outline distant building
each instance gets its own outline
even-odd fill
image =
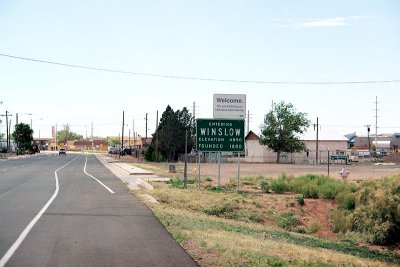
[[[358,151],[369,150],[370,146],[374,144],[376,147],[378,151],[392,151],[397,150],[399,149],[400,141],[400,133],[395,133],[391,134],[381,134],[377,136],[376,137],[377,141],[375,145],[375,134],[368,137],[364,136],[356,136],[354,139],[354,144],[353,148]]]
[[[37,145],[40,151],[41,150],[51,150],[51,143],[54,142],[54,138],[34,138],[33,141],[33,145]]]
[[[277,157],[277,153],[273,151],[266,146],[259,143],[259,136],[252,131],[250,131],[245,138],[246,145],[245,156],[245,162],[272,163],[276,162]],[[323,163],[328,161],[328,151],[330,155],[346,155],[348,147],[348,140],[318,140],[318,162]],[[307,149],[305,152],[295,153],[281,153],[280,163],[315,163],[317,157],[316,148],[316,140],[302,140]]]
[[[108,151],[108,146],[109,148],[108,142],[106,139],[102,139],[98,140],[94,139],[93,141],[89,140],[84,140],[70,141],[69,140],[65,146],[68,150],[73,151],[93,150],[102,151]]]

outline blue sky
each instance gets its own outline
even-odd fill
[[[292,103],[298,111],[306,113],[313,124],[318,116],[321,126],[320,139],[342,139],[344,134],[356,131],[360,135],[367,135],[365,124],[371,124],[375,133],[375,97],[378,96],[378,133],[400,132],[400,48],[400,1],[370,1],[52,1],[0,1],[0,54],[77,65],[138,73],[244,81],[261,81],[267,83],[206,81],[168,78],[97,71],[40,63],[0,56],[0,115],[7,111],[20,114],[20,121],[28,122],[32,119],[35,136],[48,137],[51,133],[51,125],[68,123],[73,131],[89,136],[92,121],[94,126],[94,135],[104,136],[117,135],[121,132],[122,114],[124,109],[128,128],[133,129],[141,135],[145,135],[145,114],[148,113],[148,135],[155,130],[157,109],[160,117],[168,104],[175,110],[185,107],[191,109],[196,102],[196,118],[211,118],[213,113],[213,94],[246,94],[250,120],[250,129],[257,133],[265,115],[270,109],[272,101]],[[315,130],[311,128],[303,138],[315,139]],[[374,83],[338,84],[349,81],[375,82]],[[304,82],[319,83],[335,83],[331,84],[304,84]],[[0,131],[5,132],[4,119]]]

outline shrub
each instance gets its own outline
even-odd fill
[[[261,187],[263,192],[268,193],[269,193],[269,192],[271,188],[268,182],[266,181],[262,181],[260,184]]]
[[[208,182],[212,182],[212,179],[209,177],[208,176],[205,180]]]
[[[303,206],[305,204],[304,197],[299,197],[298,199],[297,197],[297,202],[299,206]]]
[[[263,220],[263,219],[261,215],[257,213],[253,213],[249,216],[249,220],[257,223],[261,223]]]
[[[144,157],[146,161],[153,161],[152,155],[155,150],[153,146],[149,146],[148,148],[144,150]]]
[[[211,191],[217,192],[230,191],[233,189],[231,185],[223,185],[219,187],[210,185],[211,184],[209,184],[205,186],[205,189]]]
[[[180,179],[176,178],[174,179],[172,179],[166,183],[169,184],[173,187],[176,188],[184,188],[184,181]]]
[[[336,197],[336,199],[342,208],[348,210],[354,210],[355,206],[355,194],[347,191],[341,191]]]
[[[312,234],[318,232],[320,228],[320,224],[318,222],[314,222],[310,224],[307,229],[307,233]]]
[[[331,210],[329,214],[330,218],[332,222],[332,228],[333,232],[338,233],[345,233],[350,230],[351,230],[351,224],[349,216],[350,212],[346,210],[343,210],[340,209],[336,210]]]
[[[314,198],[323,197],[329,199],[334,199],[338,193],[344,191],[355,192],[357,187],[353,184],[346,184],[341,181],[335,180],[324,175],[320,175],[306,174],[308,175],[301,176],[296,179],[291,180],[289,183],[289,187],[291,191],[302,194],[307,198]]]
[[[319,191],[321,196],[328,199],[335,199],[335,198],[338,194],[340,192],[344,189],[344,185],[343,183],[339,183],[333,180],[328,180],[320,186],[320,190]]]
[[[221,205],[214,205],[204,209],[204,211],[206,214],[220,217],[229,218],[234,218],[236,217],[235,212],[236,214],[235,210],[238,208],[237,203],[232,202],[228,202]]]
[[[307,183],[309,184],[305,184],[301,189],[303,196],[303,197],[308,198],[318,198],[319,196],[318,192],[318,188],[316,184],[314,183]]]
[[[272,180],[271,184],[271,188],[273,192],[278,193],[282,193],[287,192],[289,188],[285,180],[286,180],[286,176],[281,176],[277,179]]]
[[[277,225],[281,227],[289,230],[299,225],[299,220],[294,212],[295,211],[290,211],[286,212],[283,212],[277,215]]]
[[[353,229],[358,232],[370,237],[370,242],[374,244],[392,244],[400,241],[400,175],[394,175],[378,181],[369,181],[362,183],[361,188],[356,194],[355,208],[353,216]]]
[[[304,234],[307,232],[307,228],[305,226],[301,225],[294,227],[292,231],[297,233]]]

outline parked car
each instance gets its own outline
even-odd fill
[[[109,154],[118,154],[118,152],[117,148],[113,147],[110,147],[108,151]]]
[[[64,148],[60,148],[59,151],[59,155],[66,155],[66,149]]]

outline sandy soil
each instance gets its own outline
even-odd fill
[[[292,164],[268,164],[240,163],[240,177],[248,177],[260,175],[267,177],[275,178],[283,174],[298,176],[306,174],[319,174],[328,175],[328,165],[318,165]],[[358,181],[365,180],[370,178],[375,179],[380,179],[388,175],[396,174],[400,174],[400,164],[395,165],[369,164],[354,163],[350,165],[340,164],[331,164],[329,167],[329,176],[333,178],[342,179],[339,173],[344,167],[349,172],[348,181]],[[238,176],[238,163],[221,163],[220,168],[220,172],[221,182],[230,180],[228,179]],[[210,177],[215,179],[218,175],[218,164],[214,163],[201,163],[200,168],[201,177],[203,178]],[[198,177],[198,164],[192,163],[188,163],[188,176],[193,178]],[[180,162],[178,163],[172,163],[176,166],[177,174],[170,174],[174,176],[181,174],[183,174],[184,164]],[[165,170],[167,172],[170,164],[166,163],[151,163],[154,165]],[[121,161],[130,162],[137,162],[137,160],[129,156],[121,157]]]

